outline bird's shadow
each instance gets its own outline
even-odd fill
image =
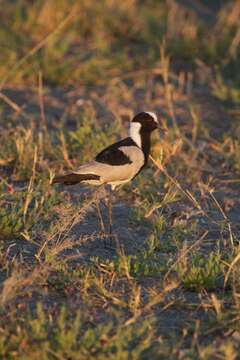
[[[100,225],[100,219],[96,204],[91,204],[86,212],[85,217],[78,222],[73,226],[69,235],[73,240],[76,245],[71,252],[76,254],[77,261],[82,262],[87,262],[96,257],[103,259],[110,259],[118,255],[119,251],[123,251],[126,255],[138,253],[140,249],[144,246],[150,230],[146,224],[133,221],[133,208],[129,203],[119,199],[115,196],[112,196],[112,208],[113,236],[109,236],[109,217],[106,196],[106,192],[103,191],[99,199],[99,208],[103,222],[104,222],[105,231],[103,232]],[[82,189],[77,189],[73,186],[75,195],[81,193]]]
[[[116,195],[112,197],[113,238],[109,238],[109,222],[107,201],[105,191],[103,191],[99,199],[99,207],[105,227],[105,234],[101,233],[99,216],[95,202],[90,203],[84,212],[84,216],[80,216],[73,223],[69,222],[69,231],[63,232],[61,236],[57,233],[54,239],[46,240],[46,232],[43,228],[43,233],[37,228],[37,237],[33,242],[24,240],[20,237],[8,242],[7,247],[8,260],[18,260],[30,266],[39,259],[43,265],[46,255],[47,248],[56,253],[54,248],[59,249],[56,257],[60,260],[72,260],[76,263],[83,264],[91,263],[93,258],[106,259],[110,260],[118,256],[121,251],[126,255],[137,254],[143,247],[147,239],[151,229],[145,224],[134,221],[133,208],[131,204],[124,200],[120,200]],[[68,196],[68,206],[72,207],[74,211],[81,211],[87,201],[83,199],[92,199],[93,195],[96,190],[78,186],[69,186],[66,192],[66,188],[60,185],[58,191],[65,191]],[[63,218],[56,221],[61,226]],[[67,217],[67,214],[63,214],[62,217]],[[80,199],[84,200],[79,202]]]
[[[113,203],[113,237],[109,236],[108,227],[108,210],[105,205],[101,201],[100,206],[102,216],[105,226],[105,233],[102,233],[99,226],[99,218],[96,211],[89,212],[85,219],[80,223],[75,225],[72,230],[72,233],[78,244],[79,242],[78,251],[80,258],[87,260],[93,257],[110,258],[116,256],[121,248],[125,254],[133,254],[139,251],[139,250],[143,245],[146,239],[149,229],[141,225],[129,223],[132,213],[131,209],[126,203]]]

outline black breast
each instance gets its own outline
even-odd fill
[[[148,131],[140,130],[140,131],[142,150],[144,154],[145,161],[144,165],[148,164],[147,163],[150,151],[151,137],[151,133]]]

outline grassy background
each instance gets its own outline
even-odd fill
[[[200,60],[208,65],[223,68],[236,80],[238,79],[237,67],[239,55],[239,12],[238,3],[229,1],[222,2],[225,6],[220,7],[221,2],[216,2],[212,1],[210,6],[202,1],[192,2],[186,2],[186,7],[184,1],[125,1],[121,3],[106,0],[97,3],[93,1],[84,2],[78,1],[40,1],[32,2],[18,1],[4,2],[1,11],[1,25],[0,40],[1,44],[0,75],[3,81],[16,85],[26,84],[35,86],[37,81],[37,75],[39,71],[43,72],[45,80],[48,85],[63,86],[104,83],[107,77],[125,76],[128,72],[147,69],[158,65],[160,54],[160,45],[165,41],[167,51],[172,58],[174,65],[183,69],[194,68]]]
[[[1,0],[0,5],[0,311],[0,359],[236,359],[240,358],[239,323],[240,193],[239,183],[240,163],[240,92],[239,88],[240,34],[240,1],[169,1],[104,0],[99,1],[45,0]],[[113,248],[104,249],[104,241],[108,240],[106,192],[79,186],[67,188],[50,186],[53,175],[75,167],[91,158],[106,145],[125,135],[133,113],[146,109],[156,112],[168,130],[164,138],[158,133],[153,138],[152,159],[144,172],[131,183],[115,192],[113,208],[114,231],[116,238]],[[102,215],[105,223],[105,233],[98,231]]]

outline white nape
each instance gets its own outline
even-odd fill
[[[157,115],[153,112],[146,112],[147,114],[151,116],[156,123],[158,123]]]
[[[130,132],[129,130],[130,136],[133,140],[138,146],[139,147],[141,148],[141,137],[140,133],[141,125],[139,122],[132,122],[130,125]]]

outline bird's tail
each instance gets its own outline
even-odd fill
[[[66,185],[73,185],[79,183],[83,181],[98,180],[100,179],[100,176],[93,174],[84,174],[71,173],[61,176],[57,176],[53,178],[52,183],[53,184],[60,183]]]

